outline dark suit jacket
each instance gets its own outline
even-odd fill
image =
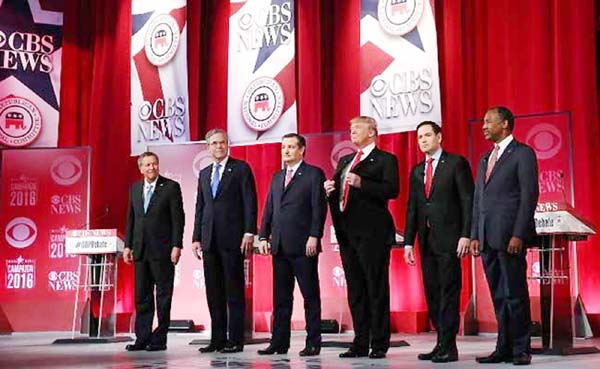
[[[223,172],[215,198],[213,199],[211,191],[211,177],[213,164],[203,169],[199,174],[193,240],[201,242],[202,249],[207,251],[214,247],[232,250],[239,250],[244,233],[256,234],[257,203],[254,177],[250,168],[246,162],[229,157]]]
[[[528,146],[513,140],[507,147],[495,165],[487,183],[485,183],[485,174],[491,150],[482,157],[478,166],[478,172],[474,196],[471,238],[498,250],[505,250],[511,237],[515,236],[520,238],[526,243],[533,242],[536,234],[534,219],[534,214],[539,195],[537,162],[534,151]]]
[[[388,201],[397,197],[399,192],[399,179],[397,159],[393,154],[383,151],[375,147],[372,152],[351,171],[361,177],[361,189],[350,186],[347,207],[342,214],[339,205],[340,187],[344,185],[340,177],[344,170],[354,158],[355,154],[350,154],[340,158],[333,176],[336,188],[328,198],[337,237],[342,242],[345,235],[349,233],[353,234],[364,233],[371,234],[375,231],[384,235],[386,245],[391,245],[395,243],[395,228],[393,219],[388,209]]]
[[[425,197],[424,183],[425,161],[418,164],[411,171],[409,182],[410,186],[406,217],[405,238],[405,245],[414,245],[416,235],[418,234],[421,249],[427,248],[427,243],[434,248],[433,252],[448,253],[455,253],[459,237],[470,237],[474,186],[469,163],[464,157],[443,151],[434,173],[429,200]],[[429,242],[425,242],[428,222],[430,227],[429,234]]]
[[[144,180],[137,181],[130,187],[126,238],[125,247],[133,249],[134,259],[139,262],[146,252],[146,257],[152,260],[164,259],[170,260],[171,251],[173,247],[182,248],[182,242],[185,219],[180,185],[175,181],[159,176],[156,181],[155,187],[146,213],[144,213],[143,202]]]
[[[327,210],[327,204],[323,184],[326,179],[322,170],[303,161],[298,168],[288,186],[284,190],[285,169],[276,173],[273,177],[264,210],[260,235],[260,239],[267,239],[271,236],[272,253],[276,256],[282,248],[288,256],[300,256],[305,255],[307,241],[310,235],[319,239],[319,252]]]

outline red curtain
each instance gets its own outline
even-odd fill
[[[500,104],[510,107],[517,115],[568,110],[572,112],[574,151],[576,208],[596,224],[600,225],[600,205],[595,189],[600,167],[593,148],[600,137],[597,114],[595,35],[595,1],[534,0],[523,2],[500,0],[491,2],[474,0],[448,1],[437,0],[435,4],[438,39],[445,149],[468,155],[468,120],[482,117],[487,107]],[[66,4],[61,101],[60,146],[89,145],[93,148],[92,193],[92,219],[108,205],[111,213],[91,226],[124,228],[128,185],[139,176],[134,160],[129,157],[130,1],[109,0],[101,2],[67,0]],[[359,113],[359,33],[358,24],[360,1],[296,0],[297,16],[296,32],[298,111],[300,134],[346,130],[349,118]],[[188,0],[188,50],[192,139],[198,139],[211,127],[227,128],[227,54],[229,6],[225,0]],[[390,205],[398,228],[403,229],[409,168],[421,159],[413,132],[381,136],[380,147],[395,153],[399,158],[402,189],[400,197]],[[595,236],[589,242],[579,242],[581,293],[589,313],[600,313],[600,295],[593,289],[600,279],[600,263],[594,249],[600,243]],[[280,165],[277,147],[272,145],[235,149],[236,155],[249,161],[255,169],[261,206],[272,171]],[[422,293],[416,293],[396,301],[396,308],[411,311],[423,309]],[[401,283],[420,284],[418,272],[397,262],[394,273],[407,276]]]

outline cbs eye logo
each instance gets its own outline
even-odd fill
[[[341,141],[336,144],[333,148],[330,155],[331,166],[335,169],[340,158],[347,155],[352,154],[356,152],[356,147],[350,140],[344,140],[346,141]]]
[[[561,131],[556,126],[546,123],[540,123],[531,128],[528,133],[525,141],[529,146],[533,148],[539,160],[544,160],[549,159],[557,155],[562,147],[563,140]]]
[[[200,171],[206,167],[212,164],[213,160],[208,151],[209,150],[203,150],[198,153],[193,160],[193,165],[192,163],[194,174],[195,174],[195,178],[198,178]]]
[[[24,217],[17,217],[12,220],[6,225],[5,232],[5,240],[13,247],[21,249],[26,248],[33,244],[37,237],[37,226],[31,219]]]
[[[51,176],[56,183],[60,185],[67,186],[71,185],[77,182],[81,177],[83,172],[82,165],[80,160],[74,156],[70,155],[65,155],[59,157],[55,159],[51,166],[50,171]]]

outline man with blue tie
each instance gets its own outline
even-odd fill
[[[471,237],[471,251],[476,257],[481,254],[498,324],[498,333],[495,351],[491,355],[477,358],[477,362],[484,364],[506,362],[511,362],[515,365],[529,365],[531,360],[530,333],[531,324],[529,296],[526,273],[526,246],[534,242],[536,234],[534,219],[534,215],[539,193],[537,163],[535,153],[532,148],[515,140],[512,134],[514,127],[514,116],[510,110],[501,105],[488,110],[485,115],[483,125],[483,133],[486,139],[494,143],[494,148],[483,155],[479,163],[474,195]]]
[[[250,255],[253,247],[253,238],[256,231],[257,204],[254,177],[250,167],[247,163],[229,156],[229,146],[227,133],[220,129],[212,129],[206,135],[207,149],[215,162],[204,169],[199,173],[192,250],[197,259],[203,259],[207,299],[211,321],[211,340],[209,345],[198,350],[203,353],[218,351],[224,353],[243,352],[244,337],[245,291],[244,258]]]
[[[314,356],[320,354],[321,342],[321,307],[318,271],[318,255],[321,250],[320,243],[323,231],[327,209],[325,194],[322,184],[325,179],[323,171],[319,168],[306,163],[303,159],[306,147],[305,137],[294,133],[283,135],[281,148],[282,158],[286,168],[274,174],[264,210],[260,235],[260,253],[266,255],[272,252],[274,294],[273,298],[274,312],[273,333],[270,345],[265,349],[257,351],[261,355],[283,354],[288,352],[290,344],[290,328],[293,305],[294,276],[298,282],[304,301],[307,337],[304,349],[299,352],[300,356]]]
[[[174,278],[174,269],[180,258],[182,245],[184,223],[185,219],[180,185],[176,182],[159,175],[159,160],[157,155],[151,152],[145,152],[138,157],[138,167],[145,178],[134,183],[130,188],[125,247],[123,254],[124,261],[128,264],[135,260],[135,295],[136,317],[135,325],[136,343],[125,346],[128,351],[158,351],[166,349],[167,335],[169,324]],[[156,308],[158,320],[158,327],[152,332],[152,325],[155,308],[154,289],[156,289]]]

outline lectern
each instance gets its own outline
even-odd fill
[[[132,337],[124,336],[116,336],[116,317],[118,257],[123,252],[124,243],[119,237],[116,229],[97,229],[93,230],[70,230],[66,232],[65,245],[66,253],[79,255],[78,269],[80,282],[75,297],[73,314],[72,335],[70,339],[58,339],[53,343],[107,343],[131,341]],[[81,315],[81,332],[89,336],[76,337],[77,320]],[[80,299],[81,293],[85,302],[84,311],[79,311]]]
[[[552,202],[538,204],[535,216],[536,229],[541,241],[538,248],[530,249],[531,252],[539,252],[540,268],[540,275],[534,278],[539,279],[540,289],[542,348],[533,348],[534,354],[568,355],[600,352],[598,348],[592,346],[584,347],[573,347],[573,340],[574,331],[573,308],[575,299],[571,293],[571,284],[570,241],[578,241],[585,240],[588,236],[596,233],[594,226],[577,214],[569,204],[563,203]],[[573,253],[574,278],[577,278],[577,266],[576,249]]]

